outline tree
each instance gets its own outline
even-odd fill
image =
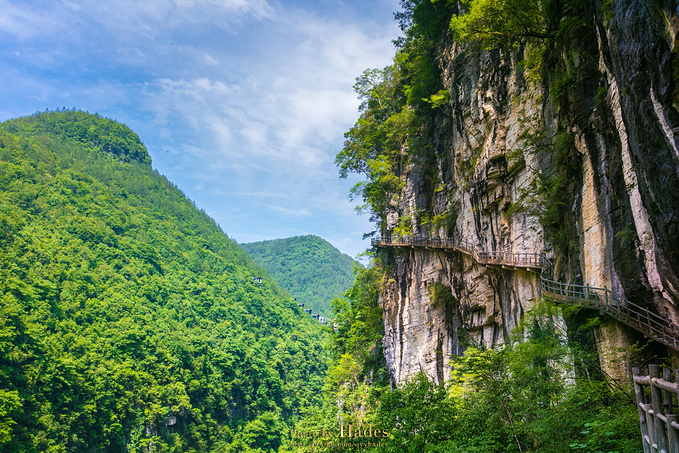
[[[514,45],[529,41],[540,41],[550,37],[548,14],[549,0],[460,0],[469,10],[464,14],[458,14],[451,17],[450,25],[454,39],[479,42],[483,47],[492,47],[500,45]]]

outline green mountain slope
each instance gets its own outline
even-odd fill
[[[82,112],[50,112],[0,123],[0,450],[4,452],[143,451],[276,451],[287,428],[310,406],[320,403],[318,396],[325,372],[322,327],[308,318],[289,296],[269,280],[257,285],[251,277],[263,272],[220,228],[168,181],[151,169],[149,156],[138,137],[124,125]]]
[[[243,244],[243,248],[258,263],[265,267],[278,283],[297,299],[315,312],[327,317],[333,316],[329,301],[337,296],[341,296],[354,282],[353,268],[356,263],[351,257],[342,253],[322,238],[310,235],[296,237]]]

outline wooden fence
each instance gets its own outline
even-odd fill
[[[430,238],[418,236],[405,236],[399,237],[384,236],[371,240],[371,245],[375,247],[385,246],[400,247],[420,247],[453,250],[472,256],[479,264],[521,268],[538,272],[547,265],[544,254],[542,253],[533,253],[505,251],[484,251],[472,243],[464,239],[450,238]]]
[[[636,400],[639,417],[644,453],[679,453],[679,425],[675,412],[678,405],[679,407],[678,394],[679,394],[677,381],[679,376],[679,370],[674,370],[674,373],[668,368],[663,369],[663,375],[661,379],[659,366],[650,364],[648,375],[641,375],[638,367],[633,368],[633,377]]]
[[[549,300],[557,302],[574,304],[596,309],[651,338],[679,352],[679,327],[672,323],[670,319],[661,316],[646,308],[632,302],[606,288],[600,288],[584,285],[577,285],[550,280],[542,273],[541,278],[541,290],[542,296]]]
[[[457,251],[473,257],[479,264],[522,269],[540,273],[540,292],[543,297],[556,302],[574,304],[596,309],[651,338],[679,352],[679,326],[675,325],[669,318],[661,316],[646,308],[629,301],[623,295],[619,295],[608,289],[555,281],[550,279],[552,265],[543,253],[518,253],[511,251],[484,251],[468,241],[457,238],[430,238],[417,236],[407,237],[383,236],[370,242],[373,247],[422,247]]]

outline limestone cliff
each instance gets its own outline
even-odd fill
[[[679,21],[676,1],[594,1],[584,7],[584,23],[576,40],[553,42],[540,68],[525,66],[527,48],[511,51],[477,49],[445,38],[440,46],[438,61],[450,100],[437,117],[435,145],[428,155],[411,161],[401,176],[404,186],[390,204],[382,234],[465,239],[483,251],[545,252],[553,264],[554,277],[566,282],[605,287],[679,324],[679,112],[673,98],[676,83]],[[392,377],[398,382],[421,370],[437,382],[448,378],[450,356],[461,354],[468,344],[498,345],[505,342],[525,312],[540,303],[539,272],[524,269],[483,266],[468,254],[417,247],[381,248],[381,253],[395,270],[381,298],[385,325],[384,350]],[[625,326],[605,317],[595,333],[602,363],[612,375],[622,377],[626,372],[625,361],[612,365],[616,348],[645,338]],[[574,330],[576,320],[557,317],[554,321]]]

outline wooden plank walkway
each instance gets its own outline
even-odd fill
[[[371,241],[372,247],[417,247],[459,252],[472,257],[478,263],[486,266],[540,273],[540,290],[543,297],[553,302],[575,304],[598,310],[651,338],[679,352],[679,328],[668,319],[630,301],[606,288],[599,288],[586,285],[577,285],[555,281],[548,278],[551,270],[551,263],[543,253],[521,253],[497,251],[491,252],[483,251],[468,241],[460,239],[434,239],[422,237],[396,237],[384,236]]]
[[[420,247],[451,250],[457,251],[472,256],[478,263],[489,266],[493,266],[509,268],[519,268],[535,272],[540,272],[547,264],[543,253],[517,253],[501,251],[483,251],[471,243],[465,240],[449,239],[432,239],[421,237],[402,237],[394,238],[385,236],[371,241],[371,245],[375,247],[387,246],[396,247]]]

